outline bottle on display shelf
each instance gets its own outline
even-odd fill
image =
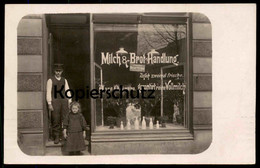
[[[156,124],[156,129],[159,129],[159,121],[157,119]]]
[[[130,120],[128,118],[127,120],[127,130],[130,130],[131,128]]]
[[[153,129],[153,123],[152,118],[150,118],[149,127],[151,129]]]
[[[134,125],[135,125],[135,128],[136,130],[139,129],[139,124],[138,117],[136,117]]]
[[[124,130],[123,121],[121,121],[120,128],[122,130]]]
[[[142,129],[146,129],[146,125],[145,116],[143,116],[142,125]]]

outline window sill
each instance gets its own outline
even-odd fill
[[[115,131],[101,131],[93,132],[91,136],[91,142],[112,142],[141,141],[155,141],[176,140],[193,140],[193,136],[188,129],[184,128],[180,128],[181,129],[163,129],[155,130],[157,129],[149,130],[135,130]]]

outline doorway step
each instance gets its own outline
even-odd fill
[[[61,143],[55,144],[54,145],[53,141],[47,141],[45,147],[46,145],[45,154],[45,155],[50,156],[50,155],[54,156],[58,156],[67,155],[62,152]],[[86,148],[86,150],[81,152],[81,155],[90,155],[88,148],[89,148],[89,141],[87,140],[85,140]]]

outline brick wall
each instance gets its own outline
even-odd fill
[[[201,125],[212,125],[212,35],[211,24],[209,20],[205,15],[198,13],[193,13],[192,15],[193,41],[192,39],[193,47],[193,93],[193,121],[194,127]]]

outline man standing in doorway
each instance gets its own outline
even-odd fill
[[[51,119],[52,131],[52,135],[54,139],[54,144],[58,144],[60,140],[61,138],[62,140],[62,124],[63,120],[68,113],[69,111],[69,106],[72,101],[72,99],[67,99],[65,95],[65,91],[69,89],[69,86],[67,80],[63,77],[61,76],[63,71],[63,65],[61,64],[54,64],[54,76],[51,77],[47,82],[47,91],[46,98],[48,105],[48,110],[51,111]],[[58,93],[56,93],[57,97],[54,96],[54,92],[55,88],[58,92],[61,90],[62,96]],[[67,91],[67,96],[71,98],[71,93]]]

